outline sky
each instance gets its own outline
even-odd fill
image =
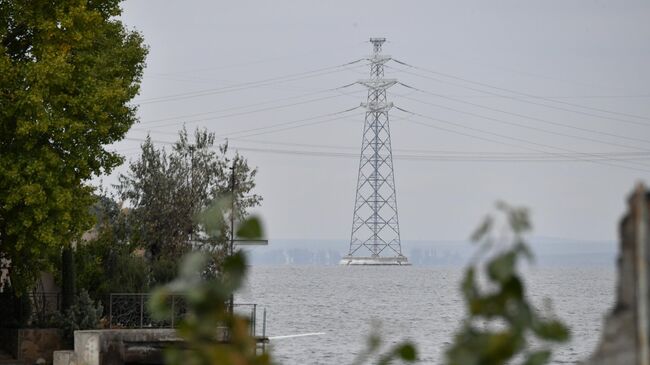
[[[361,85],[346,86],[369,76],[368,62],[348,63],[366,57],[371,53],[370,37],[387,37],[383,52],[408,65],[388,62],[385,75],[411,87],[396,85],[389,89],[387,98],[412,115],[394,108],[390,113],[395,175],[402,240],[464,240],[498,199],[530,208],[535,236],[585,240],[615,240],[628,195],[637,182],[650,180],[650,168],[650,4],[646,1],[482,1],[344,1],[285,0],[263,1],[174,1],[126,0],[122,20],[130,28],[140,31],[150,49],[140,95],[135,99],[140,120],[123,141],[110,147],[135,160],[139,145],[148,132],[162,146],[175,140],[181,126],[207,128],[222,141],[226,137],[258,170],[256,191],[265,199],[257,211],[263,218],[269,239],[349,239],[364,115],[362,108],[343,113],[365,101],[366,93]],[[101,179],[106,186],[115,183],[124,167]]]

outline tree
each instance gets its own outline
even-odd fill
[[[33,284],[39,272],[48,266],[47,257],[80,236],[92,223],[88,207],[93,203],[93,188],[86,183],[93,177],[109,172],[123,161],[119,155],[106,149],[106,145],[122,139],[136,119],[136,107],[129,103],[138,92],[147,51],[140,33],[128,30],[116,17],[120,15],[119,0],[104,0],[14,1],[0,0],[0,256],[10,261],[10,279],[17,290],[24,291]]]
[[[177,257],[193,249],[216,250],[227,240],[227,230],[208,231],[198,218],[204,212],[212,212],[211,208],[225,196],[230,196],[232,171],[229,167],[231,159],[228,155],[228,148],[226,144],[217,148],[214,143],[214,134],[197,129],[194,134],[194,139],[191,143],[186,129],[179,131],[179,139],[168,153],[164,148],[156,148],[148,136],[142,146],[142,154],[138,160],[131,162],[129,173],[120,176],[120,182],[117,188],[122,198],[130,203],[132,207],[131,214],[134,227],[132,237],[133,242],[144,248],[148,259],[154,264],[152,273],[162,279],[155,281],[164,282],[175,277]],[[246,160],[235,154],[237,161],[234,173],[237,181],[235,195],[237,209],[236,216],[240,218],[246,216],[248,209],[260,204],[261,197],[250,192],[255,187],[254,178],[257,170],[249,168]],[[220,220],[222,216],[214,213],[213,219]],[[224,224],[216,224],[222,228]]]
[[[130,226],[128,209],[122,209],[118,203],[107,195],[101,195],[92,209],[97,222],[88,238],[78,244],[74,253],[77,273],[76,278],[77,287],[88,292],[92,299],[103,304],[105,308],[109,308],[108,297],[111,292],[144,292],[148,290],[148,272],[146,262],[137,252],[137,247],[130,243]]]

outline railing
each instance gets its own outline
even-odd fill
[[[187,313],[187,306],[184,295],[173,295],[168,298],[169,302],[170,312],[169,318],[162,320],[154,320],[151,315],[147,307],[151,295],[147,293],[112,293],[109,297],[109,328],[175,328],[182,319]],[[255,337],[257,333],[258,314],[257,316],[258,307],[257,304],[249,303],[234,303],[234,312],[249,319],[250,334]],[[265,336],[266,328],[266,311],[264,308],[262,320],[262,331],[261,336]]]
[[[178,322],[186,314],[186,308],[183,296],[169,296],[171,311],[170,318],[162,321],[157,321],[152,318],[147,307],[151,295],[146,293],[112,293],[109,297],[109,328],[174,328]]]

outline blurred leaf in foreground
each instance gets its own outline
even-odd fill
[[[467,316],[446,353],[446,363],[450,365],[483,365],[510,364],[515,359],[519,359],[523,365],[537,365],[546,364],[551,358],[551,344],[567,341],[569,337],[568,328],[550,313],[542,314],[531,305],[526,297],[524,283],[517,270],[517,263],[522,257],[531,261],[532,255],[524,239],[524,235],[532,228],[526,208],[513,207],[500,201],[496,206],[498,215],[488,215],[472,236],[472,240],[482,245],[476,262],[466,270],[461,287],[467,309]],[[505,230],[498,226],[499,218],[505,223]],[[538,345],[534,348],[529,344],[534,341]]]
[[[245,254],[240,251],[225,258],[221,266],[219,274],[215,278],[207,280],[202,274],[210,261],[206,253],[191,253],[184,258],[178,278],[166,285],[155,290],[149,303],[150,310],[157,320],[168,320],[171,314],[170,303],[173,296],[183,296],[187,306],[187,313],[177,327],[177,333],[184,342],[182,348],[173,347],[166,350],[166,364],[175,364],[210,365],[214,364],[233,365],[262,365],[271,364],[269,354],[258,354],[256,340],[251,334],[249,319],[230,312],[227,304],[231,294],[240,288],[243,284],[247,269]],[[261,229],[257,233],[261,234]]]

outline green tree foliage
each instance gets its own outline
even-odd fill
[[[146,249],[146,257],[154,264],[152,273],[156,282],[162,283],[176,275],[177,258],[193,249],[202,249],[208,251],[218,250],[227,239],[224,218],[219,209],[215,211],[216,202],[231,194],[231,159],[228,155],[227,144],[216,148],[213,134],[203,130],[196,130],[193,142],[184,128],[179,134],[179,139],[169,152],[163,148],[156,148],[149,137],[142,145],[142,155],[138,160],[131,162],[128,174],[120,176],[119,190],[121,197],[132,204],[131,216],[133,225],[132,242]],[[254,178],[257,171],[248,167],[246,160],[235,154],[236,206],[236,215],[238,219],[245,217],[249,208],[259,205],[261,197],[250,192],[255,187]],[[208,224],[218,226],[216,230],[209,230]]]
[[[107,308],[107,297],[112,292],[143,292],[148,290],[148,271],[146,262],[141,255],[136,254],[138,248],[129,242],[130,227],[128,210],[120,208],[120,205],[108,196],[100,196],[92,209],[97,221],[90,238],[77,244],[75,252],[76,279],[77,287],[86,289],[94,300],[102,302]]]
[[[447,365],[484,365],[511,364],[513,359],[520,359],[522,364],[527,365],[545,364],[551,357],[550,344],[554,342],[565,342],[569,336],[568,329],[550,313],[540,313],[531,305],[526,297],[524,283],[517,270],[517,263],[522,258],[532,259],[532,255],[524,240],[524,235],[531,227],[526,209],[513,207],[503,203],[497,203],[498,216],[492,215],[487,217],[472,236],[472,240],[481,244],[477,262],[466,270],[461,288],[467,308],[467,316],[463,323],[447,353]],[[504,218],[509,231],[507,235],[498,226],[498,217]],[[539,345],[531,349],[531,340]],[[482,267],[485,271],[482,277]]]
[[[140,34],[126,29],[118,19],[120,13],[119,0],[40,0],[22,1],[0,0],[0,256],[11,261],[10,276],[16,290],[24,292],[33,284],[39,272],[48,265],[47,258],[53,251],[74,240],[92,224],[88,208],[93,203],[92,188],[85,184],[91,177],[109,172],[122,161],[120,156],[105,149],[106,145],[122,139],[136,119],[136,108],[130,102],[138,91],[147,52]]]

